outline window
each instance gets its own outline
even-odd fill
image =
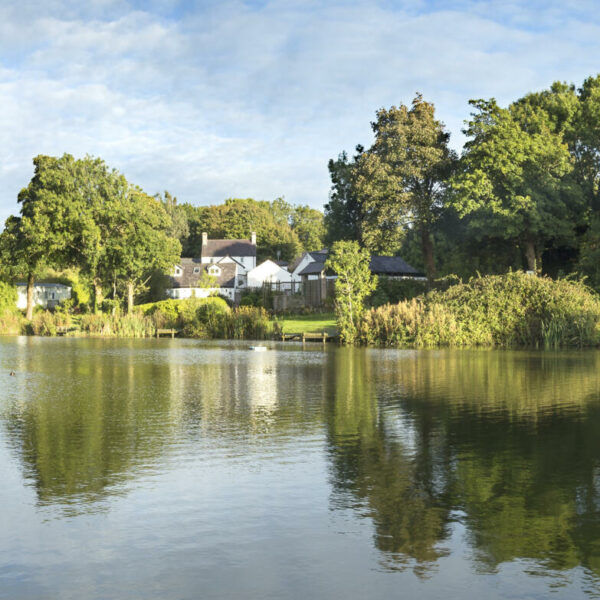
[[[195,274],[201,273],[200,272],[200,267],[194,267],[193,272]]]
[[[214,265],[210,267],[209,267],[208,271],[210,275],[216,275],[216,276],[220,275],[221,270],[220,269],[220,268],[215,265]]]
[[[182,274],[182,270],[181,268],[176,266],[175,268],[174,275],[175,276],[181,276]]]

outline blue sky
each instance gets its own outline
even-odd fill
[[[269,200],[283,194],[288,201],[322,208],[330,188],[326,162],[340,152],[371,141],[370,123],[378,107],[410,102],[417,90],[436,105],[438,114],[452,133],[452,144],[459,150],[463,120],[469,116],[468,99],[494,96],[503,104],[560,79],[580,85],[585,77],[600,72],[600,20],[597,1],[557,2],[391,1],[230,0],[187,2],[171,0],[89,0],[80,3],[52,0],[5,2],[0,3],[0,219],[18,210],[16,195],[32,176],[32,158],[37,154],[98,155],[152,195],[166,189],[183,201],[199,204],[218,203],[228,197],[252,197]]]

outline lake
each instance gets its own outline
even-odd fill
[[[170,339],[128,340],[0,337],[0,597],[12,599],[154,599],[461,598],[591,598],[600,596],[600,351],[432,351],[351,349],[315,344],[269,343],[269,352],[250,352],[247,344]]]

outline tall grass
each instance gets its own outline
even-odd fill
[[[566,279],[555,280],[527,275],[521,272],[512,272],[505,275],[480,277],[453,286],[443,292],[435,291],[415,299],[372,309],[365,314],[360,329],[360,341],[365,344],[425,347],[448,346],[530,346],[552,348],[567,346],[584,347],[600,343],[600,298],[582,282]]]

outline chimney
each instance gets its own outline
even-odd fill
[[[203,247],[207,245],[208,238],[207,237],[207,232],[202,232],[202,245]]]
[[[256,245],[256,234],[257,233],[253,232],[251,234],[251,243],[252,245]]]

